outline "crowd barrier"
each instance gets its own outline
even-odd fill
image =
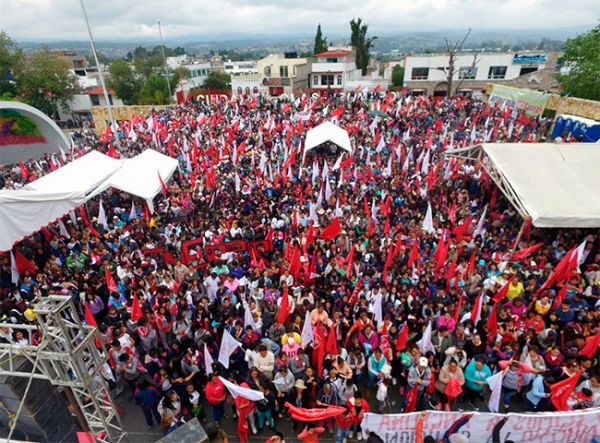
[[[600,408],[595,408],[582,411],[547,413],[532,413],[528,414],[516,413],[505,414],[509,418],[502,428],[500,434],[500,441],[512,440],[517,443],[524,442],[547,443],[589,443],[600,435]],[[440,442],[445,432],[457,419],[472,414],[471,420],[459,430],[472,442],[481,443],[492,443],[492,432],[494,427],[505,415],[500,414],[471,412],[451,412],[427,411],[424,419],[423,436],[431,435]],[[420,412],[401,414],[383,414],[366,413],[361,425],[363,430],[368,430],[374,432],[383,439],[384,443],[414,443],[416,436],[415,431]]]

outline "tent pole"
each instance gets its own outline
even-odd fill
[[[525,227],[528,221],[528,218],[523,218],[523,222],[521,227],[519,231],[516,239],[513,245],[510,255],[512,257],[519,243]]]

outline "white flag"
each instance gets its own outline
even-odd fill
[[[64,161],[62,162],[66,162],[67,161],[67,157],[66,154],[63,149],[59,146],[59,148],[62,160]]]
[[[430,320],[422,338],[417,343],[422,353],[423,354],[424,354],[428,351],[436,352],[434,350],[434,348],[431,340],[432,336],[432,324]]]
[[[588,240],[584,240],[578,247],[576,251],[578,255],[578,256],[577,260],[578,266],[582,264],[585,259],[584,254],[587,241]]]
[[[326,178],[325,185],[325,200],[328,201],[329,201],[332,195],[332,191],[331,188],[329,178]]]
[[[129,216],[130,220],[137,218],[137,214],[135,206],[133,201],[132,200],[132,204]]]
[[[238,397],[242,397],[251,401],[260,401],[265,399],[264,395],[261,391],[255,390],[248,388],[242,387],[230,382],[226,379],[220,376],[219,378],[227,389],[228,389],[234,399]]]
[[[383,317],[382,304],[382,295],[380,291],[376,296],[372,307],[372,311],[374,314],[374,318],[377,323],[378,330],[384,323]]]
[[[204,344],[204,356],[205,370],[207,375],[211,374],[213,372],[213,368],[212,367],[214,362],[212,357],[208,350],[207,346],[208,345]]]
[[[301,335],[301,339],[302,347],[305,348],[309,344],[314,342],[314,336],[309,312],[307,311],[305,315],[305,320]]]
[[[234,339],[232,335],[226,330],[224,330],[220,348],[219,353],[218,360],[227,370],[229,367],[229,358],[238,346],[241,348],[241,343]]]
[[[327,161],[325,161],[324,164],[322,172],[322,176],[323,180],[326,180],[329,175],[329,169]]]
[[[241,184],[239,175],[236,172],[235,177],[235,191],[239,193],[241,189]]]
[[[16,285],[19,283],[20,277],[17,266],[16,265],[16,261],[12,251],[10,253],[10,260],[11,278],[11,282]]]
[[[108,230],[108,224],[105,211],[103,205],[102,200],[100,200],[99,205],[98,217],[97,217],[99,226],[100,225],[102,225],[105,230]]]
[[[488,206],[486,205],[479,220],[475,231],[473,237],[476,237],[482,233],[483,233],[484,229],[484,225]]]
[[[534,375],[533,373],[522,373],[522,386],[527,386],[533,381]],[[527,352],[526,358],[524,362],[529,367],[533,368],[533,364],[526,346],[525,347],[524,352]]]
[[[490,388],[491,394],[488,403],[488,407],[491,413],[497,413],[499,409],[500,399],[501,389],[502,391],[503,372],[501,371],[486,379],[486,382]]]
[[[421,166],[421,173],[423,174],[427,174],[429,170],[430,160],[430,153],[429,149],[427,149],[422,161]]]
[[[257,326],[252,315],[248,302],[244,300],[243,302],[244,312],[244,327],[251,326],[255,331],[257,328]]]
[[[64,224],[61,219],[58,222],[60,235],[65,238],[70,239],[71,237]]]
[[[316,184],[317,178],[320,176],[318,163],[316,160],[313,164],[312,177],[312,184],[313,186]]]
[[[337,159],[335,163],[332,168],[332,171],[335,171],[340,168],[340,167],[342,160],[342,155],[340,155]]]
[[[435,229],[433,225],[432,212],[431,204],[429,202],[426,214],[423,223],[423,230],[428,233],[432,234],[435,230]]]

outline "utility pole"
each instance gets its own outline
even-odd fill
[[[100,81],[108,112],[110,122],[111,126],[115,139],[115,145],[120,148],[120,142],[117,130],[118,130],[118,126],[115,121],[113,116],[112,107],[107,89],[105,83],[103,74],[100,65],[97,54],[96,45],[93,36],[84,2],[84,0],[79,0],[83,13],[86,25],[90,39],[91,43],[91,47],[94,58],[98,72]]]
[[[172,99],[172,94],[171,89],[166,60],[165,46],[163,40],[160,20],[158,20],[158,27],[161,45],[162,50],[163,62],[164,69],[165,73],[165,77],[167,81],[168,90],[169,96],[169,103],[171,103]]]

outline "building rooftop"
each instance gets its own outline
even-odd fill
[[[329,51],[323,52],[316,55],[317,58],[330,57],[344,57],[351,54],[351,51],[339,50],[331,50]]]
[[[101,87],[95,87],[85,90],[85,94],[90,95],[103,95],[103,91]],[[108,91],[109,95],[111,95],[115,96],[115,92],[114,90],[109,88]]]

